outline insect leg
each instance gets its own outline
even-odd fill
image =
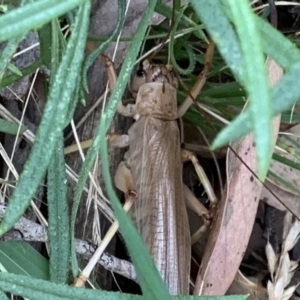
[[[102,54],[102,58],[105,63],[106,70],[107,70],[109,86],[111,92],[112,92],[116,84],[117,78],[117,76],[115,68],[113,63],[107,56],[103,55]],[[134,117],[134,116],[136,113],[136,108],[135,104],[129,104],[125,106],[123,104],[121,100],[118,105],[118,106],[117,110],[119,114],[129,117]]]
[[[128,135],[119,135],[114,133],[111,133],[107,134],[107,140],[110,145],[114,147],[116,147],[123,148],[128,146],[129,144]],[[64,148],[64,154],[66,155],[78,151],[78,146],[77,144],[73,144]],[[85,149],[89,148],[91,145],[93,140],[91,139],[79,143],[83,151],[83,149]]]
[[[190,189],[184,184],[183,187],[184,195],[186,202],[187,207],[195,212],[201,217],[203,218],[204,224],[192,235],[191,239],[191,243],[192,245],[197,242],[210,226],[212,217],[208,209],[204,207],[202,203],[198,200]]]
[[[205,172],[199,162],[195,154],[191,152],[186,150],[182,150],[181,154],[182,154],[183,161],[188,161],[188,160],[192,162],[195,168],[197,174],[201,183],[202,183],[205,190],[207,194],[209,199],[212,206],[217,204],[218,201],[213,189]]]
[[[122,161],[119,165],[114,178],[115,186],[126,195],[131,193],[135,193],[136,195],[135,189],[136,191],[135,186],[133,182],[132,174],[130,170],[124,161]]]

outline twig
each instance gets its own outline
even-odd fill
[[[41,225],[34,222],[24,217],[20,217],[22,218],[15,224],[14,228],[2,237],[2,240],[21,240],[31,242],[48,242],[48,237],[46,228]],[[134,266],[128,261],[119,259],[112,255],[108,253],[104,252],[99,259],[97,263],[102,266],[106,269],[112,272],[117,273],[127,278],[132,280],[137,281],[137,278]],[[90,259],[98,247],[88,242],[79,239],[75,239],[76,247],[76,252],[82,255],[86,260]],[[0,203],[0,219],[5,215],[6,206]]]

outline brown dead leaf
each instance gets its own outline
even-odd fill
[[[231,144],[232,149],[239,155],[243,162],[241,162],[231,150],[228,150],[227,161],[227,186],[217,212],[214,218],[214,223],[202,262],[199,271],[194,294],[199,295],[224,295],[233,281],[238,270],[246,249],[252,230],[258,206],[262,185],[249,170],[248,167],[256,173],[256,159],[254,139],[252,135],[248,135],[237,142]],[[270,81],[272,85],[276,84],[282,76],[282,69],[275,62],[270,60],[268,63],[268,68],[270,76]],[[280,117],[276,117],[273,122],[274,134],[274,141],[276,140],[279,128]]]

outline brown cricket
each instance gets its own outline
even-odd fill
[[[189,294],[189,282],[191,251],[190,233],[187,213],[183,191],[182,172],[182,162],[180,148],[180,136],[177,121],[177,93],[178,81],[172,66],[148,65],[134,77],[131,86],[132,92],[137,92],[136,105],[136,121],[128,131],[129,139],[129,150],[126,157],[126,164],[130,169],[138,198],[132,207],[131,214],[137,225],[138,229],[146,244],[164,281],[168,287],[171,294]]]
[[[180,146],[180,136],[177,121],[177,95],[178,82],[176,74],[172,66],[168,65],[151,65],[146,61],[143,65],[143,69],[138,71],[131,83],[130,89],[136,97],[136,102],[125,107],[121,102],[118,107],[118,113],[132,117],[136,120],[129,130],[127,135],[120,136],[113,134],[109,136],[109,140],[112,145],[123,147],[130,146],[125,155],[125,160],[119,166],[115,176],[115,184],[118,189],[127,194],[133,191],[137,193],[137,199],[130,210],[130,214],[136,225],[152,257],[161,276],[172,295],[189,294],[189,286],[191,251],[191,240],[185,198],[191,201],[190,206],[196,205],[182,180],[182,156]],[[209,213],[205,208],[201,207],[200,214],[205,215]],[[107,68],[111,67],[111,62],[106,60]],[[108,72],[111,77],[115,72]],[[111,82],[115,81],[110,77]]]

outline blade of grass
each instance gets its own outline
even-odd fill
[[[28,75],[33,74],[38,68],[42,66],[42,64],[41,60],[39,60],[37,61],[31,65],[21,70],[22,76],[16,75],[18,74],[13,74],[6,77],[2,78],[2,81],[0,83],[0,89],[10,85],[11,84],[22,78],[23,78]]]
[[[20,134],[22,134],[26,129],[27,131],[27,126],[21,125],[20,132],[19,131],[19,125],[14,122],[1,119],[0,120],[0,132],[6,133],[8,134],[15,135],[19,133]]]
[[[55,78],[56,84],[51,86],[47,103],[46,104],[43,117],[35,139],[31,154],[20,177],[15,190],[11,198],[5,214],[0,225],[0,235],[2,235],[7,231],[12,228],[14,224],[22,215],[26,209],[38,186],[47,169],[51,156],[57,141],[65,125],[65,119],[68,113],[69,104],[72,100],[71,96],[75,88],[76,80],[81,68],[83,57],[89,21],[90,3],[88,0],[78,11],[77,19],[65,53]]]
[[[273,58],[283,69],[287,70],[295,63],[300,62],[300,52],[296,45],[284,36],[281,32],[277,30],[272,26],[264,20],[257,16],[255,16],[256,22],[261,34],[261,39],[263,43],[263,47],[266,54]]]
[[[272,115],[274,116],[286,110],[292,106],[300,97],[300,87],[298,84],[298,79],[300,75],[300,62],[294,64],[284,75],[281,80],[272,90]],[[228,143],[230,141],[236,140],[240,138],[250,132],[253,128],[251,120],[250,112],[247,110],[241,114],[234,120],[232,121],[230,125],[221,131],[214,141],[211,147],[214,149],[221,147]]]
[[[239,82],[243,85],[245,85],[245,73],[243,67],[242,58],[242,54],[241,50],[236,34],[231,25],[227,17],[223,8],[222,1],[218,0],[212,0],[208,1],[202,0],[191,0],[191,4],[193,5],[195,11],[204,24],[209,33],[216,44],[220,53],[232,71],[233,74]]]
[[[52,19],[60,16],[89,0],[67,0],[63,1],[59,0],[54,0],[50,1],[46,0],[40,0],[9,11],[8,13],[0,17],[0,41],[2,41],[19,36],[29,31],[29,30],[37,28],[47,23]]]
[[[107,40],[100,44],[100,46],[91,53],[89,55],[86,60],[84,64],[83,71],[83,87],[88,93],[87,74],[89,68],[94,62],[107,48],[111,42],[112,41],[118,36],[123,26],[125,19],[125,14],[126,2],[122,0],[118,0],[118,18],[117,25],[114,31],[111,35]]]
[[[57,300],[93,300],[97,299],[106,300],[140,300],[144,299],[144,296],[128,294],[116,292],[111,292],[80,288],[68,287],[70,286],[59,284],[55,284],[47,281],[30,278],[31,277],[4,273],[0,273],[0,289],[7,292],[34,300],[46,299]],[[194,300],[198,299],[205,300],[246,300],[249,295],[236,295],[232,296],[224,296],[210,297],[200,296],[172,296],[171,299],[184,300]],[[159,299],[166,299],[162,297]]]
[[[267,78],[263,60],[263,55],[253,15],[246,1],[242,1],[237,4],[232,2],[226,2],[232,10],[233,20],[236,24],[237,32],[241,42],[241,47],[239,44],[235,33],[222,7],[223,3],[217,0],[211,1],[193,0],[192,3],[196,11],[210,33],[215,42],[218,46],[220,52],[236,77],[247,89],[251,99],[250,109],[251,121],[255,122],[255,129],[259,167],[259,174],[261,178],[265,178],[271,157],[271,127],[270,123],[271,117],[271,103],[268,88]],[[254,42],[250,49],[255,48],[253,52],[248,49],[249,40]],[[234,139],[226,133],[227,142]],[[247,23],[241,17],[245,18],[247,16]],[[261,101],[266,105],[261,107]],[[261,128],[267,129],[263,132]],[[263,111],[262,115],[258,112]],[[244,64],[242,58],[245,59]],[[261,117],[264,113],[264,118]]]
[[[256,17],[257,26],[261,32],[261,38],[263,42],[264,51],[271,57],[282,64],[283,67],[287,69],[286,73],[278,85],[272,89],[272,114],[273,116],[289,108],[300,96],[300,91],[295,79],[299,77],[299,57],[300,53],[290,41],[264,21]],[[226,19],[222,10],[222,1],[216,0],[207,1],[197,0],[190,0],[194,6],[195,10],[209,31],[218,46],[220,52],[225,60],[232,70],[236,78],[244,85],[244,73],[241,62],[241,53],[234,33],[230,27],[230,23]],[[241,114],[227,127],[219,134],[213,143],[212,148],[215,149],[239,138],[253,130],[250,112],[247,110]],[[286,55],[286,51],[281,51],[282,48],[287,51],[291,50],[291,57]],[[209,24],[212,19],[216,21],[212,24]],[[230,49],[229,52],[223,49]]]
[[[31,276],[38,279],[49,280],[49,261],[38,252],[31,246],[27,242],[21,241],[7,241],[5,242],[0,242],[0,262],[7,272],[15,274],[22,275]]]
[[[15,52],[17,48],[19,43],[23,38],[24,37],[23,35],[18,37],[13,38],[8,41],[6,46],[1,53],[0,58],[0,83],[5,73],[6,68],[7,68],[11,58]]]
[[[194,28],[198,27],[198,30],[192,32],[194,34],[207,43],[208,41],[204,32],[203,31],[203,27],[201,24],[200,28],[192,19],[187,16],[183,15],[180,19],[180,23],[179,24],[184,26],[185,27],[190,27]],[[172,16],[172,8],[164,3],[160,0],[161,1],[157,1],[157,4],[155,8],[155,11],[170,20],[171,20]],[[180,12],[176,11],[175,12],[175,16],[177,19],[180,14]]]
[[[229,0],[225,3],[231,11],[233,20],[240,42],[242,53],[245,76],[245,86],[250,98],[249,104],[249,109],[255,137],[256,147],[256,152],[258,163],[258,173],[260,180],[264,180],[267,174],[271,160],[272,150],[272,135],[271,120],[272,116],[271,107],[271,100],[263,52],[260,35],[257,28],[254,16],[248,1],[244,0],[237,1],[233,0]]]
[[[56,148],[53,153],[52,159],[51,159],[48,172],[48,204],[49,224],[48,233],[50,245],[50,281],[58,283],[68,283],[68,276],[70,256],[70,239],[69,216],[67,193],[67,188],[66,184],[67,182],[65,169],[63,132],[61,132]]]

